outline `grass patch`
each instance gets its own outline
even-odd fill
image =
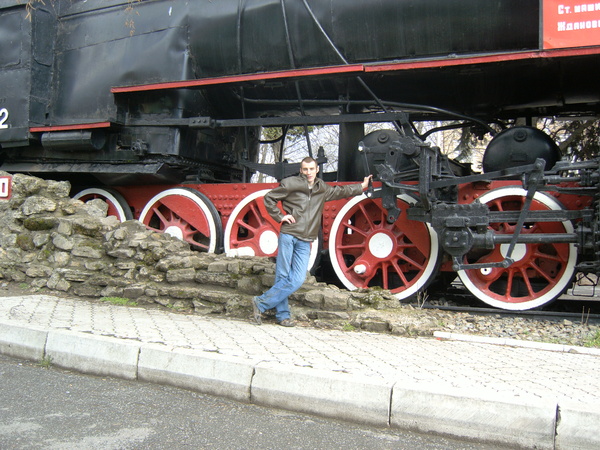
[[[100,302],[101,301],[110,303],[114,305],[127,306],[136,306],[139,304],[138,303],[127,298],[117,297],[104,297],[100,298]]]
[[[347,322],[343,324],[342,330],[345,331],[355,331],[356,329],[353,325]]]
[[[584,344],[585,347],[593,347],[600,348],[600,330],[596,330],[595,334],[585,341]]]
[[[48,356],[44,356],[40,361],[38,364],[41,367],[45,369],[49,369],[52,365],[52,358]]]

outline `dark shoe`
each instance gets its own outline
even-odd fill
[[[290,319],[285,319],[277,323],[280,325],[286,327],[295,327],[295,322]]]
[[[253,297],[252,301],[253,311],[253,320],[257,325],[261,325],[262,322],[261,313],[260,309],[258,307],[257,302],[258,304],[258,299],[257,297]]]

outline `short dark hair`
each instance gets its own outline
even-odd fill
[[[301,161],[301,165],[303,163],[307,163],[309,164],[314,162],[316,166],[317,165],[318,165],[316,160],[312,157],[308,156]]]

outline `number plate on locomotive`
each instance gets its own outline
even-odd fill
[[[10,199],[11,195],[11,188],[12,180],[10,176],[0,176],[0,200]]]

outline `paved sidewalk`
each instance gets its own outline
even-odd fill
[[[477,340],[444,334],[439,338],[408,338],[364,332],[347,332],[299,327],[286,328],[273,324],[254,325],[248,321],[186,314],[40,295],[0,298],[0,352],[32,359],[51,356],[54,364],[83,371],[168,383],[237,399],[378,425],[388,425],[484,441],[538,448],[600,448],[600,350],[527,343],[516,348],[511,341]],[[134,372],[127,372],[130,361]]]

